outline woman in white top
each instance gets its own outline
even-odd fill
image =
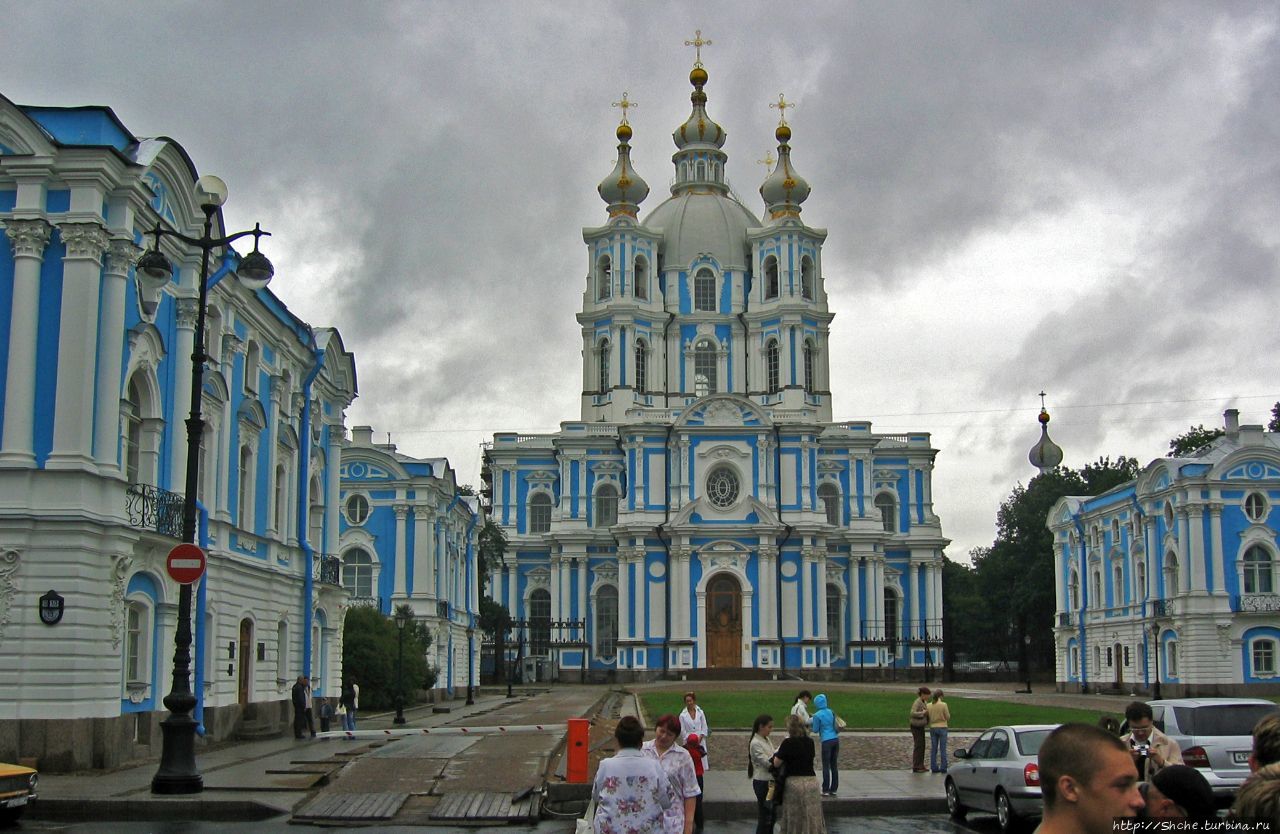
[[[812,719],[808,711],[808,706],[812,700],[812,694],[807,690],[802,690],[798,695],[792,708],[790,714],[799,717],[806,729],[810,728],[812,723]]]
[[[672,783],[659,763],[643,754],[641,747],[645,730],[634,716],[627,716],[620,720],[614,734],[620,748],[616,755],[600,762],[593,787],[596,810],[593,826],[596,834],[607,834],[618,831],[659,831],[662,825],[664,811],[672,805],[675,799]]]
[[[774,826],[774,814],[772,800],[768,798],[768,787],[771,780],[770,765],[776,751],[769,739],[773,726],[772,716],[761,713],[754,722],[749,747],[749,769],[753,790],[757,799],[758,815],[756,834],[771,834]]]
[[[687,738],[690,734],[698,734],[704,751],[702,765],[704,771],[709,769],[709,762],[706,755],[707,746],[706,741],[709,731],[708,723],[704,712],[696,703],[696,695],[692,692],[685,692],[684,697],[685,709],[680,712],[680,733],[679,742],[683,747]]]

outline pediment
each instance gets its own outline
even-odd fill
[[[695,427],[741,428],[759,428],[771,425],[768,417],[761,409],[749,400],[738,396],[726,394],[713,394],[696,401],[685,410],[676,424],[676,428]]]

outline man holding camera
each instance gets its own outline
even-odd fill
[[[1141,781],[1149,781],[1154,774],[1166,766],[1184,763],[1180,748],[1176,741],[1166,735],[1154,726],[1152,709],[1146,702],[1134,701],[1126,707],[1125,716],[1129,731],[1120,739],[1128,745]]]

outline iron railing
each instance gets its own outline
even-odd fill
[[[313,579],[321,583],[337,586],[341,586],[341,561],[339,557],[316,554],[313,561],[314,567]]]
[[[130,525],[136,529],[152,531],[179,541],[182,539],[182,528],[184,496],[146,484],[135,483],[129,485],[126,494],[126,508]]]
[[[1271,612],[1280,611],[1280,595],[1263,593],[1232,595],[1232,609],[1241,612]]]

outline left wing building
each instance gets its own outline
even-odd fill
[[[156,225],[199,238],[205,216],[193,197],[197,168],[182,146],[168,138],[136,138],[107,107],[49,108],[16,105],[0,95],[0,498],[0,761],[34,756],[45,771],[100,768],[159,753],[163,698],[170,686],[179,586],[166,575],[165,558],[180,535],[199,278],[201,252],[165,236],[161,247],[175,267],[173,281],[157,291],[137,282],[134,265]],[[337,331],[303,323],[269,289],[250,290],[231,277],[240,257],[230,249],[214,252],[208,298],[198,497],[201,509],[198,539],[208,554],[208,572],[194,588],[192,678],[201,735],[208,740],[226,739],[248,723],[277,728],[288,711],[290,685],[300,674],[311,677],[316,695],[336,695],[342,674],[341,622],[359,571],[343,565],[342,467],[345,410],[357,395],[356,365]],[[392,531],[366,541],[367,553],[390,570],[405,556]],[[462,604],[459,617],[474,616],[474,606]],[[218,212],[212,234],[224,233]]]

